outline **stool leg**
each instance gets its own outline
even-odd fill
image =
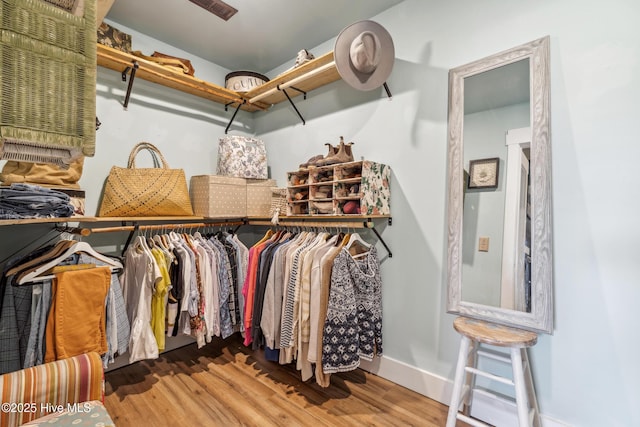
[[[529,427],[528,407],[527,394],[524,377],[523,365],[520,348],[511,348],[511,358],[513,373],[516,396],[516,401],[519,424],[520,427]]]
[[[455,427],[458,412],[461,400],[463,389],[463,385],[465,381],[465,365],[467,360],[470,344],[470,339],[463,335],[461,340],[453,388],[447,419],[446,427]]]
[[[531,367],[528,356],[528,352],[526,348],[523,348],[522,351],[523,360],[525,365],[525,379],[530,405],[534,412],[533,417],[533,427],[540,427],[541,423],[539,415],[539,410],[534,386],[532,376]]]
[[[472,396],[476,381],[476,376],[472,373],[466,371],[465,382],[465,386],[468,391],[463,402],[463,414],[470,417]],[[466,366],[469,367],[477,368],[478,361],[478,357],[477,352],[479,347],[479,343],[472,340],[470,346],[470,350],[468,354],[467,359]],[[463,387],[463,395],[465,389]]]

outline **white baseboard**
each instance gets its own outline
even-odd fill
[[[167,337],[165,344],[165,350],[162,351],[162,353],[176,349],[196,342],[194,338],[190,336],[184,335],[180,335],[176,337]],[[116,358],[113,364],[109,365],[105,372],[106,372],[126,366],[130,364],[129,359],[130,356],[128,351],[116,357]]]
[[[449,405],[453,382],[447,378],[425,371],[389,357],[384,356],[371,362],[361,361],[360,367],[365,370],[416,392],[446,405]],[[515,404],[480,391],[475,391],[472,412],[473,416],[498,427],[503,426],[512,426],[517,425],[517,417]],[[571,427],[571,425],[540,414],[543,427]]]

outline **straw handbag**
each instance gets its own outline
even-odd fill
[[[189,216],[193,215],[185,174],[182,169],[170,169],[164,157],[154,145],[146,142],[141,142],[134,147],[130,154],[127,168],[113,166],[106,181],[98,216],[124,217],[147,216]],[[163,167],[145,168],[135,168],[135,158],[141,149],[145,149],[151,153],[154,160],[154,164],[159,166],[158,157]]]

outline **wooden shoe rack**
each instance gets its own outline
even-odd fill
[[[390,166],[366,160],[324,166],[307,168],[287,173],[287,216],[312,215],[362,215],[390,215]]]

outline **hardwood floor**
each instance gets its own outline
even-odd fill
[[[218,339],[199,350],[194,344],[161,354],[158,360],[138,362],[106,373],[106,393],[105,404],[117,427],[138,426],[272,426],[445,426],[447,407],[426,397],[361,370],[333,375],[330,388],[322,388],[313,381],[304,383],[293,366],[284,366],[265,360],[262,351],[253,351],[244,346],[237,335],[224,341]],[[467,425],[459,422],[458,427]]]

